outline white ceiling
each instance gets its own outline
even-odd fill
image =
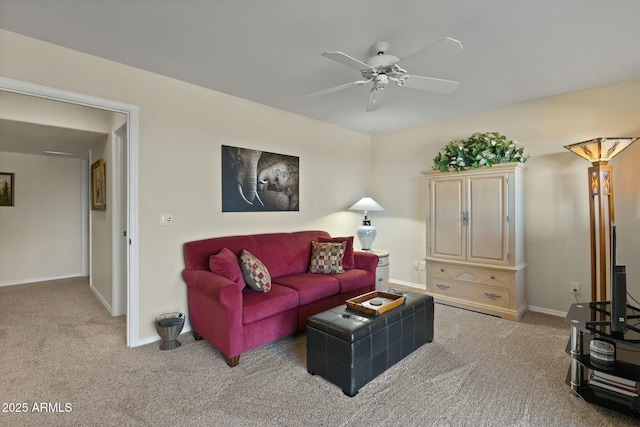
[[[107,137],[104,133],[39,124],[12,120],[0,119],[0,151],[27,154],[41,155],[45,154],[73,158],[88,158],[89,150],[101,143],[104,143]],[[59,154],[45,153],[45,151],[61,153]]]
[[[334,0],[312,1],[290,0],[102,0],[0,0],[0,28],[175,78],[368,134],[382,133],[493,108],[584,89],[640,76],[640,0]],[[446,36],[460,40],[465,50],[445,60],[429,64],[416,55],[402,64],[410,73],[460,81],[457,91],[446,95],[388,85],[383,108],[370,114],[365,111],[370,86],[355,87],[309,100],[304,95],[360,79],[358,71],[320,56],[324,51],[341,51],[362,61],[370,56],[368,48],[376,41],[387,41],[391,46],[388,52],[402,58]]]

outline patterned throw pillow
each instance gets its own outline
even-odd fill
[[[312,244],[312,251],[309,272],[312,273],[344,273],[343,260],[346,242],[314,242]]]
[[[253,290],[261,292],[269,292],[271,289],[271,277],[265,265],[257,258],[247,250],[243,250],[240,256],[240,264],[246,284]]]
[[[353,245],[354,240],[354,236],[350,236],[346,237],[332,237],[328,238],[324,237],[319,237],[319,242],[340,242],[344,241],[346,245],[345,246],[345,251],[343,259],[343,267],[346,269],[350,269],[355,268],[354,248]]]

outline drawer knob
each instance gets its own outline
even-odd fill
[[[441,267],[440,272],[444,272],[445,271],[443,267],[442,269]]]
[[[492,276],[491,274],[490,279],[495,280],[496,277],[493,275]]]
[[[450,288],[450,286],[442,284],[436,284],[437,287],[442,290],[445,290]]]
[[[500,296],[502,295],[498,295],[494,293],[485,293],[485,296],[492,300],[497,300],[502,297]]]

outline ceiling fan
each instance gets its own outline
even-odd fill
[[[401,59],[387,53],[390,44],[383,42],[378,42],[372,45],[370,50],[375,55],[363,62],[341,52],[324,52],[322,56],[356,69],[361,73],[363,80],[355,81],[306,95],[307,99],[339,91],[354,86],[358,86],[373,82],[373,87],[370,92],[367,108],[368,112],[377,110],[382,107],[384,96],[384,91],[390,81],[396,82],[397,86],[442,93],[450,93],[457,88],[459,82],[430,77],[411,75],[397,64],[418,54],[426,56],[430,60],[440,59],[463,50],[462,45],[459,41],[452,38],[446,37]]]

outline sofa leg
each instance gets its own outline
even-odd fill
[[[203,337],[198,333],[194,330],[192,330],[192,335],[193,333],[194,340],[198,341],[203,339]]]
[[[226,362],[229,367],[234,367],[238,365],[239,363],[240,355],[236,356],[230,358],[225,355],[224,357],[225,357]]]

